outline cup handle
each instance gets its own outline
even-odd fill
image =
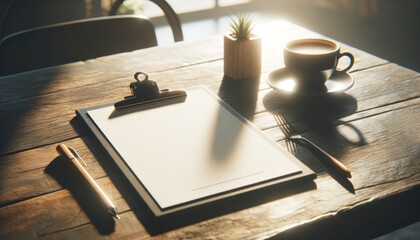
[[[354,62],[354,57],[351,53],[347,52],[344,52],[339,54],[338,59],[338,61],[341,57],[346,56],[350,59],[350,63],[349,64],[345,69],[341,70],[336,70],[336,72],[345,72],[347,71],[353,66]]]

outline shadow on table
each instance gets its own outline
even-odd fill
[[[356,112],[357,108],[357,103],[356,99],[349,95],[344,93],[340,94],[331,94],[319,96],[307,96],[287,94],[271,91],[264,97],[263,102],[266,109],[275,116],[282,116],[293,129],[297,132],[304,136],[338,159],[345,154],[346,150],[353,146],[360,146],[366,144],[363,135],[354,125],[336,119],[344,117]],[[327,172],[348,191],[354,194],[355,190],[351,182],[341,174],[327,161],[317,156],[310,156],[300,149],[296,149],[295,155],[310,168],[318,173],[323,171]],[[341,134],[336,128],[340,125],[346,127],[355,133],[356,139],[349,139]],[[325,169],[319,169],[317,160],[322,162]],[[295,144],[287,140],[287,144]]]
[[[61,75],[61,68],[49,68],[30,75],[30,77],[20,74],[0,76],[0,101],[1,123],[2,127],[0,137],[0,154],[2,155],[13,152],[19,151],[23,149],[31,148],[50,143],[38,135],[30,134],[26,131],[33,131],[32,127],[28,127],[28,122],[37,121],[41,121],[34,113],[34,109],[42,108],[42,95],[50,93],[49,87],[54,84]],[[31,121],[26,119],[32,119]]]
[[[98,196],[94,193],[88,184],[86,184],[86,180],[82,178],[81,174],[76,171],[70,161],[61,156],[56,158],[46,167],[45,172],[54,178],[63,188],[68,189],[81,208],[86,214],[98,231],[99,233],[104,235],[109,234],[115,231],[115,223],[113,218],[102,206],[99,202]]]
[[[259,77],[236,80],[232,79],[226,75],[224,75],[218,92],[218,96],[234,109],[249,120],[251,120],[254,115],[256,107],[259,89],[260,79]]]
[[[260,77],[237,80],[234,80],[224,74],[219,90],[218,95],[224,102],[221,103],[215,116],[214,125],[212,127],[214,131],[212,139],[212,154],[214,159],[220,164],[226,162],[238,142],[238,138],[242,131],[243,131],[244,125],[231,123],[231,115],[227,113],[226,109],[232,108],[240,114],[236,114],[233,110],[232,113],[241,119],[243,115],[251,121],[255,111],[258,94]]]
[[[401,193],[378,197],[375,201],[368,201],[357,204],[347,211],[341,211],[329,217],[316,219],[314,221],[305,223],[283,231],[272,237],[272,239],[331,239],[373,239],[406,226],[420,221],[420,207],[419,203],[420,195],[420,186],[417,185]],[[413,236],[401,235],[401,239],[417,239]]]

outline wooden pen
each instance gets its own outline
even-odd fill
[[[69,148],[64,144],[59,144],[56,149],[56,150],[60,155],[65,157],[70,160],[76,169],[82,176],[84,178],[91,188],[97,195],[101,201],[103,206],[108,210],[108,212],[118,219],[120,219],[117,210],[115,206],[105,194],[102,190],[93,179],[82,165],[80,162],[81,160],[85,166],[86,165],[74,149]],[[77,158],[73,155],[76,154]]]

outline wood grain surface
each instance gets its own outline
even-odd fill
[[[420,220],[420,150],[419,116],[420,110],[420,74],[341,43],[342,50],[352,52],[357,62],[350,71],[355,80],[355,85],[345,93],[318,97],[307,97],[286,95],[275,92],[267,85],[265,79],[269,72],[283,66],[282,46],[293,38],[320,37],[315,33],[286,22],[277,22],[260,32],[263,39],[262,73],[260,78],[233,81],[223,75],[223,35],[193,42],[181,42],[171,46],[157,47],[44,69],[0,78],[0,239],[96,239],[101,237],[117,239],[216,239],[315,238],[371,238]],[[160,219],[155,218],[96,141],[74,115],[77,109],[118,100],[129,94],[128,86],[137,70],[145,72],[162,88],[176,89],[202,84],[207,86],[282,146],[290,147],[272,115],[282,114],[296,130],[348,166],[354,176],[349,180],[343,179],[302,145],[296,144],[296,156],[318,174],[318,178],[311,182],[288,188],[275,188],[265,192],[236,199]],[[84,185],[67,172],[66,164],[54,150],[60,142],[75,148],[88,164],[87,170],[113,201],[121,213],[121,220],[115,221],[96,207]]]

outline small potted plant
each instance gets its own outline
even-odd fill
[[[253,25],[253,19],[249,13],[239,13],[232,17],[231,18],[231,33],[224,36],[224,73],[232,79],[241,79],[260,76],[261,70],[261,39],[252,33]]]

